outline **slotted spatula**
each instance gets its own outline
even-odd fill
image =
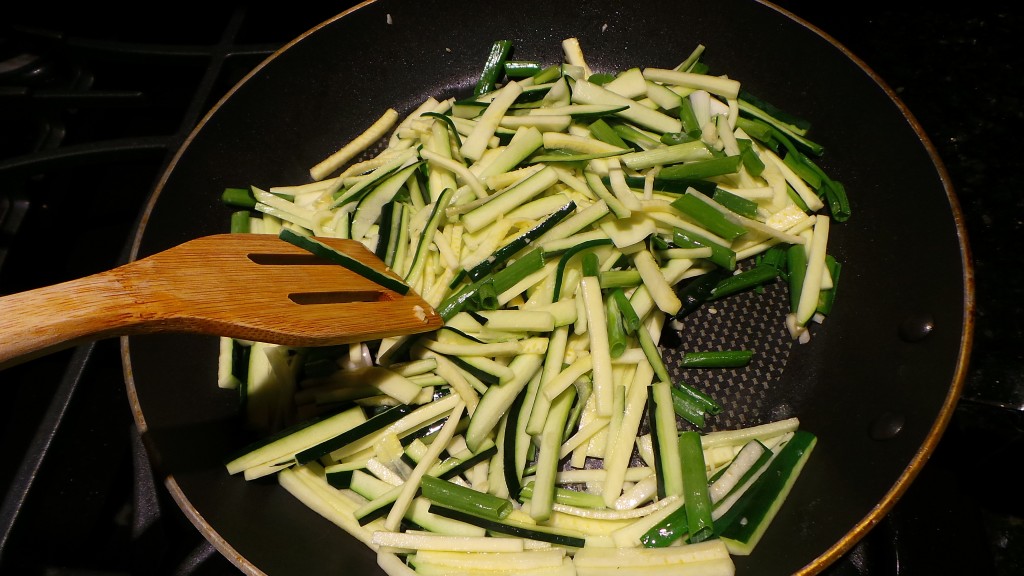
[[[270,234],[216,234],[199,238],[101,273],[0,298],[0,369],[87,341],[116,336],[161,332],[182,332],[221,336],[300,347],[342,344],[430,331],[441,327],[442,319],[425,300],[412,290],[402,294],[297,245]],[[359,241],[327,238],[314,239],[399,282],[400,278]]]

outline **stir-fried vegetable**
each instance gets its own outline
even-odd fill
[[[850,217],[844,189],[810,159],[824,148],[807,137],[808,124],[749,94],[737,78],[709,74],[699,46],[676,67],[592,72],[577,40],[563,41],[564,62],[552,64],[512,59],[512,42],[495,41],[471,97],[430,97],[404,118],[389,108],[367,130],[311,168],[312,183],[224,191],[223,202],[238,208],[231,223],[236,232],[277,234],[295,244],[318,249],[313,237],[346,237],[361,241],[439,311],[446,326],[431,334],[386,339],[329,349],[297,349],[223,340],[220,385],[240,388],[254,429],[269,432],[284,419],[295,424],[230,458],[227,472],[253,478],[275,473],[286,490],[377,552],[381,569],[397,574],[606,574],[628,565],[637,573],[732,574],[731,554],[751,554],[798,476],[816,440],[793,418],[737,430],[707,431],[706,423],[723,409],[708,393],[672,378],[658,346],[663,327],[712,301],[781,280],[791,290],[787,326],[793,338],[807,342],[813,321],[823,321],[833,305],[840,266],[827,251],[830,223]],[[751,350],[686,350],[681,365],[711,369],[744,366],[753,359]]]

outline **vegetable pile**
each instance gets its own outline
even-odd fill
[[[614,73],[592,72],[576,38],[562,42],[563,61],[552,65],[513,59],[511,41],[495,41],[471,97],[429,98],[405,117],[389,108],[367,130],[310,169],[311,184],[226,189],[234,232],[275,234],[300,246],[309,237],[345,237],[362,241],[443,317],[446,325],[436,332],[336,347],[301,349],[222,338],[220,387],[240,389],[248,425],[266,437],[232,455],[226,470],[252,480],[273,475],[292,495],[372,549],[387,574],[611,574],[625,568],[645,574],[733,574],[733,555],[750,554],[784,502],[817,440],[795,417],[734,430],[709,431],[708,420],[723,409],[716,399],[686,382],[674,381],[658,347],[663,328],[707,303],[783,281],[790,291],[787,329],[801,343],[832,309],[841,265],[827,251],[830,225],[851,215],[844,189],[813,162],[824,148],[807,137],[809,125],[745,91],[738,80],[708,72],[700,45],[675,68],[632,68]],[[750,350],[688,350],[682,360],[686,367],[737,367],[751,361]]]

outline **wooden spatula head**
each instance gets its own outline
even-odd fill
[[[362,274],[319,257],[276,236],[257,234],[220,234],[198,238],[105,272],[52,286],[0,298],[0,335],[0,367],[86,341],[105,337],[156,332],[182,332],[221,336],[300,347],[334,345],[437,330],[444,321],[422,297],[412,290],[402,294],[385,287]],[[327,238],[316,239],[383,274],[402,280],[359,241]]]

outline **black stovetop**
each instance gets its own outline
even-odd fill
[[[1009,3],[963,2],[941,12],[920,10],[915,3],[786,1],[777,2],[844,44],[894,89],[927,133],[947,169],[965,216],[976,276],[977,306],[975,344],[963,398],[936,452],[895,508],[854,550],[826,572],[832,576],[875,574],[1016,574],[1024,572],[1024,509],[1017,478],[1006,471],[1023,458],[1024,374],[1020,267],[1015,249],[1024,218],[1015,170],[1020,147],[1013,143],[1024,128],[1024,79],[1017,69],[1016,42],[1024,31],[1024,11]],[[110,268],[126,259],[126,245],[142,205],[171,154],[213,102],[275,48],[349,5],[296,10],[206,6],[203,10],[128,8],[112,20],[87,8],[42,9],[0,20],[0,295],[50,284]],[[168,574],[224,575],[238,572],[202,538],[152,478],[129,411],[116,340],[63,352],[1,372],[0,453],[0,573],[61,575]],[[41,264],[38,247],[51,246],[55,237],[75,240]]]

